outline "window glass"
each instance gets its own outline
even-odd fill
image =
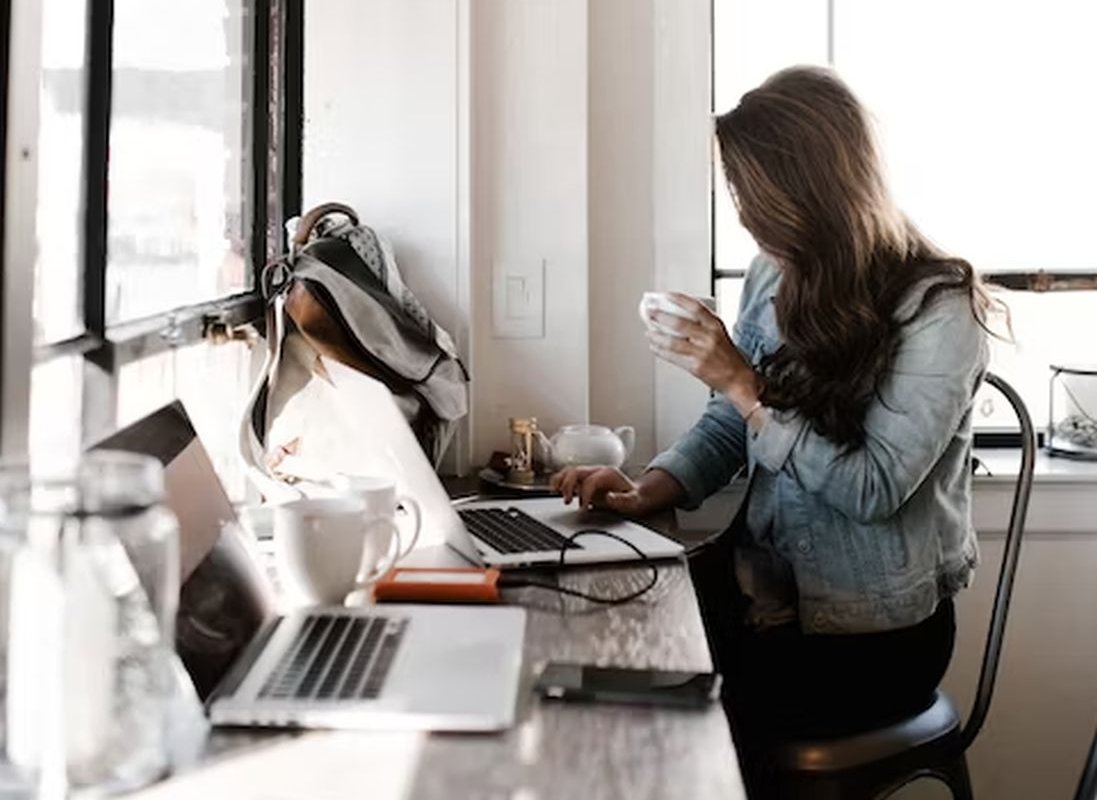
[[[1091,366],[1097,364],[1097,353],[1094,349],[1095,324],[1094,311],[1097,307],[1097,292],[1089,291],[1042,293],[995,290],[995,294],[1008,305],[1013,332],[1013,341],[991,338],[991,369],[1011,383],[1021,394],[1037,429],[1045,428],[1049,419],[1048,397],[1051,365],[1070,366]],[[997,390],[984,388],[976,407],[976,424],[987,428],[1016,427],[1015,415]],[[1093,398],[1093,407],[1097,409],[1097,398]]]
[[[250,289],[246,198],[249,186],[250,162],[247,146],[250,124],[250,40],[246,0],[115,0],[113,97],[110,148],[109,233],[106,302],[108,322],[126,321]]]
[[[237,450],[239,423],[252,384],[252,355],[255,347],[245,342],[234,341],[223,344],[197,343],[133,362],[121,368],[118,375],[118,426],[122,427],[135,421],[177,398],[181,400],[231,499],[243,501],[247,487],[241,460]]]
[[[714,106],[718,114],[733,106],[743,93],[780,68],[797,64],[826,62],[829,35],[834,66],[867,106],[875,119],[893,190],[901,206],[934,241],[986,271],[1016,270],[1097,271],[1097,251],[1088,232],[1097,213],[1097,196],[1090,189],[1097,181],[1097,104],[1085,100],[1093,95],[1097,56],[1091,40],[1097,25],[1097,4],[1063,0],[1040,3],[955,3],[948,0],[832,0],[714,0]],[[718,269],[745,269],[752,244],[738,222],[717,170],[715,247]]]
[[[834,0],[834,66],[877,117],[894,193],[901,206],[933,240],[983,270],[1097,270],[1097,252],[1092,235],[1093,220],[1097,217],[1097,150],[1092,146],[1097,137],[1097,49],[1092,46],[1097,24],[1097,4],[1072,0],[1002,3],[937,0]]]
[[[731,333],[738,313],[744,282],[743,278],[723,278],[717,280],[715,285],[717,306],[718,312],[729,333]]]
[[[714,0],[713,13],[713,91],[714,113],[721,114],[735,106],[743,94],[759,84],[776,71],[793,64],[827,64],[827,3],[820,0]],[[715,236],[714,247],[715,263],[718,269],[745,270],[758,250],[754,241],[740,225],[717,156],[714,160],[713,181]]]
[[[81,303],[82,270],[80,244],[85,106],[86,3],[78,0],[41,0],[42,21],[41,78],[38,135],[38,177],[36,217],[37,253],[34,276],[34,338],[36,344],[64,340],[82,332]]]
[[[1090,102],[1097,74],[1097,51],[1090,44],[1097,25],[1097,4],[1058,0],[1041,3],[954,3],[947,0],[840,0],[824,1],[714,0],[713,82],[715,111],[725,112],[748,90],[778,69],[800,63],[825,63],[829,36],[832,64],[873,114],[895,198],[916,224],[945,250],[967,259],[980,271],[1097,271],[1097,251],[1092,242],[1092,220],[1097,218],[1097,148],[1097,103]],[[1047,422],[1049,364],[1093,364],[1092,342],[1097,338],[1097,292],[1028,293],[999,291],[1010,310],[1015,341],[992,340],[991,368],[1018,388],[1039,427]],[[714,251],[717,270],[745,270],[757,247],[741,227],[714,157]],[[989,428],[1016,425],[996,391],[984,390],[976,405],[976,426]],[[738,309],[734,279],[717,280],[721,315],[730,322]]]

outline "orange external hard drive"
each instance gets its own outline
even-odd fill
[[[465,567],[459,568],[411,568],[395,567],[378,580],[373,589],[374,600],[379,602],[472,603],[490,603],[499,601],[499,590],[497,584],[500,574],[499,570],[491,568]]]

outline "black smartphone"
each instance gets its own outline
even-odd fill
[[[545,666],[534,687],[545,699],[669,706],[683,708],[703,708],[719,697],[720,676],[714,673],[669,671],[600,667],[578,664],[551,662]]]

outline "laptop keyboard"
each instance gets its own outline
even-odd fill
[[[314,614],[306,618],[293,644],[282,657],[259,694],[260,698],[273,699],[331,700],[374,699],[379,695],[407,626],[407,620],[402,618],[331,614]]]
[[[558,552],[564,549],[583,549],[581,545],[567,538],[525,513],[515,508],[492,508],[459,510],[459,515],[469,532],[502,554],[533,552]]]

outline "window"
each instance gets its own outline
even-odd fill
[[[246,147],[254,106],[246,63],[252,35],[245,25],[246,0],[115,0],[105,312],[108,323],[123,322],[249,290],[253,283],[248,261],[249,152]]]
[[[713,0],[714,112],[733,107],[743,93],[780,68],[801,63],[831,64],[874,114],[893,192],[902,208],[922,230],[947,251],[969,259],[1010,307],[1016,342],[994,342],[991,368],[1019,387],[1037,424],[1047,420],[1048,364],[1093,361],[1090,344],[1097,333],[1097,249],[1089,233],[1097,213],[1097,154],[1089,144],[1097,138],[1097,105],[1087,101],[1096,87],[1097,53],[1091,46],[1092,31],[1097,29],[1097,6],[1065,0],[1005,4],[986,2],[958,4],[942,0]],[[754,252],[754,244],[738,224],[716,163],[714,167],[714,276],[719,296],[730,296]],[[977,426],[988,428],[1010,423],[1010,413],[989,390],[977,403]],[[726,319],[735,314],[731,304],[721,307]],[[1050,287],[1071,291],[1030,291]]]
[[[86,121],[86,98],[85,73],[88,7],[86,2],[71,2],[67,0],[42,0],[41,77],[38,126],[39,163],[36,223],[37,258],[34,279],[33,317],[36,343],[58,341],[78,335],[82,328],[80,313],[80,223],[82,202],[83,138]]]
[[[300,75],[301,0],[41,0],[41,50],[38,128],[37,258],[34,268],[34,342],[37,363],[31,374],[30,450],[32,458],[68,457],[91,441],[177,397],[182,399],[231,494],[239,500],[245,489],[235,454],[235,430],[260,354],[252,323],[260,321],[259,270],[281,250],[281,220],[299,211]]]

